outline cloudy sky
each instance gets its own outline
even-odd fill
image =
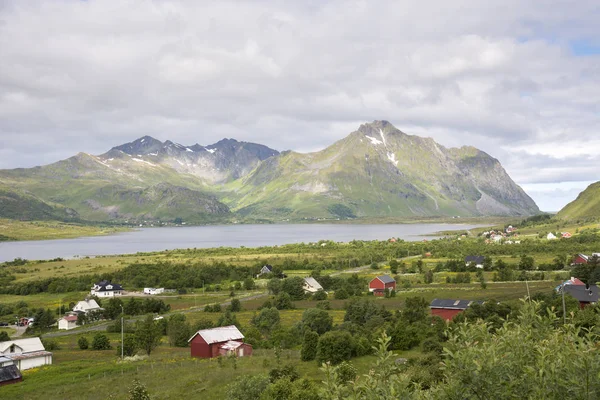
[[[600,180],[600,4],[597,0],[561,1],[486,0],[354,1],[272,1],[50,0],[44,1],[0,0],[0,168],[28,167],[61,160],[81,151],[96,154],[144,135],[189,144],[209,144],[226,137],[265,144],[278,150],[317,151],[355,130],[363,122],[386,119],[405,132],[431,137],[446,146],[474,145],[499,159],[513,179],[534,198],[542,210],[558,210],[591,182]]]

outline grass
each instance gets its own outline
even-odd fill
[[[92,236],[107,235],[126,230],[126,228],[122,228],[101,226],[91,226],[72,223],[68,223],[52,221],[22,221],[6,219],[0,219],[0,233],[11,240],[36,240],[59,239],[75,238],[85,236]]]

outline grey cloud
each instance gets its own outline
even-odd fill
[[[562,164],[525,151],[512,158],[511,154],[540,142],[558,148],[566,141],[583,144],[597,136],[600,125],[600,88],[599,55],[574,56],[568,42],[598,37],[600,10],[594,1],[523,2],[518,0],[490,1],[461,0],[452,2],[425,1],[230,2],[92,0],[84,2],[72,0],[22,2],[14,0],[1,3],[0,22],[0,169],[53,162],[81,151],[98,154],[111,147],[147,134],[176,142],[210,144],[224,137],[259,142],[280,150],[309,151],[319,149],[348,134],[365,121],[385,118],[406,132],[430,136],[448,146],[474,145],[500,159],[516,181],[589,180],[595,160],[582,160],[573,154]]]

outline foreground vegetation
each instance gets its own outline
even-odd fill
[[[445,239],[419,242],[387,241],[320,242],[257,248],[193,249],[79,260],[13,261],[0,265],[0,321],[14,321],[15,317],[36,315],[37,322],[26,335],[41,335],[54,356],[54,365],[24,372],[24,382],[2,389],[10,398],[107,398],[106,386],[114,398],[125,398],[134,378],[155,398],[205,397],[234,399],[363,399],[420,398],[445,399],[518,398],[597,398],[599,389],[594,379],[600,371],[595,343],[599,340],[600,308],[594,306],[583,309],[567,295],[564,310],[561,296],[553,289],[563,280],[575,275],[590,284],[600,280],[600,265],[595,258],[586,266],[570,266],[573,254],[599,252],[600,238],[594,222],[579,228],[572,238],[548,241],[539,233],[563,229],[545,219],[520,226],[519,244],[490,243],[488,237],[466,232]],[[146,286],[174,288],[175,293],[153,298],[126,297],[100,302],[105,311],[83,326],[60,334],[51,324],[73,303],[84,298],[93,282],[109,278],[133,292]],[[187,339],[198,329],[232,324],[238,326],[254,349],[252,358],[191,359]],[[434,298],[480,300],[448,324],[430,315],[428,305]],[[395,277],[399,290],[377,299],[367,293],[368,280],[385,273]],[[301,285],[305,276],[314,276],[328,293],[305,294]],[[133,356],[125,362],[119,361],[121,304],[126,315],[124,353]],[[463,260],[469,254],[486,256],[481,270]],[[256,279],[259,268],[270,263],[274,272]],[[159,313],[164,317],[156,321],[147,312]]]

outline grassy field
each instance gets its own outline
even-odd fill
[[[0,233],[11,240],[34,240],[63,239],[80,237],[85,236],[95,236],[112,234],[121,231],[125,231],[127,228],[121,228],[105,226],[92,226],[70,223],[51,221],[22,221],[6,219],[0,219]]]

